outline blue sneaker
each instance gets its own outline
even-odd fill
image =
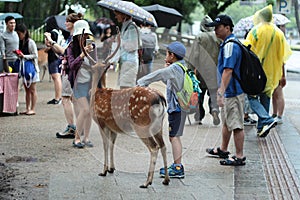
[[[174,163],[169,167],[168,168],[168,173],[170,178],[183,178],[185,177],[184,172],[184,168],[182,164],[174,164]],[[160,175],[161,177],[165,177],[165,172],[164,168],[161,168],[160,171]]]

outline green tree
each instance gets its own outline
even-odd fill
[[[213,19],[220,13],[224,12],[228,6],[229,6],[233,3],[237,1],[238,0],[221,0],[217,1],[207,0],[199,0],[200,4],[204,7],[205,13],[207,14]]]

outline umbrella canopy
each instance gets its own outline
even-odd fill
[[[245,32],[245,33],[251,29],[254,25],[253,20],[254,15],[248,17],[240,19],[234,27],[234,32]],[[288,18],[281,14],[273,14],[273,20],[274,24],[279,25],[283,25],[288,23],[291,21]]]
[[[19,19],[24,17],[18,13],[0,13],[0,20],[4,20],[7,16],[12,16],[16,19]]]
[[[158,4],[154,4],[156,5],[144,6],[142,8],[149,12],[154,16],[157,21],[158,27],[163,27],[170,28],[175,25],[182,20],[182,14],[173,8],[166,7]]]
[[[55,15],[48,17],[43,21],[46,23],[45,30],[47,32],[49,32],[54,29],[58,29],[62,30],[62,34],[64,35],[64,38],[67,38],[70,34],[68,30],[67,30],[65,25],[66,17],[65,15]]]
[[[157,27],[157,24],[155,19],[152,14],[143,9],[135,4],[131,2],[126,1],[114,0],[102,0],[97,2],[97,6],[98,5],[113,11],[117,11],[133,17],[136,21],[137,20],[142,23],[146,23],[152,26]]]

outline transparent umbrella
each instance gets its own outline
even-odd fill
[[[108,9],[113,11],[117,11],[133,17],[136,20],[142,23],[146,23],[152,26],[157,27],[157,23],[153,15],[147,11],[135,4],[131,2],[126,1],[114,0],[102,0],[97,2],[97,5]]]
[[[234,32],[246,32],[250,30],[254,25],[253,23],[253,19],[254,15],[248,17],[240,19],[236,24],[234,27]],[[273,22],[277,25],[283,25],[289,23],[290,21],[287,17],[281,14],[273,14]]]

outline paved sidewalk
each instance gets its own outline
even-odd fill
[[[21,143],[14,143],[10,130],[15,118],[11,117],[5,118],[0,118],[2,125],[0,130],[6,132],[6,137],[0,138],[1,148],[6,149],[4,156],[9,157],[9,148],[19,149],[19,154],[35,156],[35,151],[42,151],[45,156],[36,163],[27,166],[16,163],[15,166],[22,166],[19,170],[19,175],[28,176],[27,180],[18,180],[29,187],[31,191],[26,190],[25,194],[30,194],[26,199],[46,199],[55,200],[76,199],[80,200],[109,199],[120,199],[124,200],[139,199],[201,199],[271,199],[271,194],[268,185],[268,179],[265,175],[264,158],[261,151],[260,140],[256,136],[256,131],[254,127],[245,127],[246,134],[244,152],[247,158],[245,166],[237,167],[220,166],[218,158],[212,158],[205,153],[205,148],[219,146],[221,139],[221,126],[212,126],[212,118],[208,113],[203,121],[203,125],[197,125],[193,123],[193,115],[190,115],[192,126],[186,121],[185,131],[182,140],[184,154],[183,159],[186,177],[182,179],[172,179],[169,186],[163,185],[158,173],[159,168],[162,167],[162,158],[159,153],[155,174],[152,185],[145,190],[138,187],[145,182],[150,160],[150,156],[144,144],[134,135],[119,135],[116,142],[115,155],[115,164],[116,170],[114,174],[109,174],[105,177],[97,176],[103,170],[103,157],[102,140],[95,123],[93,121],[90,138],[95,146],[94,148],[74,149],[71,144],[72,140],[55,139],[55,131],[65,128],[62,105],[47,105],[46,103],[53,95],[53,84],[45,81],[38,85],[38,93],[39,97],[37,111],[37,115],[31,117],[33,122],[28,128],[28,118],[21,116],[17,116],[18,120],[17,129],[12,133],[17,134],[25,133],[36,138],[33,144],[25,140]],[[300,158],[298,150],[300,142],[299,132],[300,128],[299,119],[300,113],[299,94],[295,92],[300,81],[297,77],[292,80],[288,80],[288,84],[284,91],[286,95],[286,110],[283,124],[272,130],[270,134],[277,134],[286,152],[285,158],[290,161],[292,167],[295,171],[295,177],[299,179],[300,169]],[[167,122],[165,122],[164,131],[164,137],[167,148],[168,165],[172,162],[171,148],[167,132]],[[40,183],[36,187],[32,187],[35,183],[30,182],[30,176],[34,176],[36,166],[42,167],[44,172],[38,172]],[[108,71],[108,87],[116,87],[116,72]],[[150,85],[163,91],[165,87],[161,82]],[[20,92],[20,107],[24,109],[24,93]],[[231,141],[229,149],[234,154],[233,140]],[[39,146],[39,144],[46,141],[47,145]],[[271,140],[268,135],[265,141]],[[295,199],[300,199],[296,194]],[[40,198],[45,196],[49,198]]]

